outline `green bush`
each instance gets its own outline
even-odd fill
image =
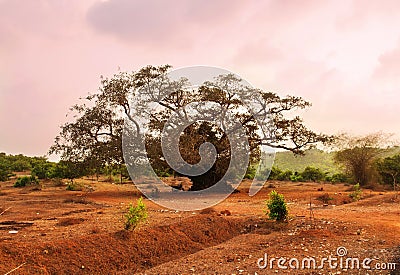
[[[67,191],[82,191],[83,189],[82,185],[78,184],[74,182],[70,182],[70,184],[69,182],[66,188]]]
[[[39,180],[34,176],[22,176],[24,177],[19,177],[15,183],[14,182],[14,187],[24,187],[29,184],[38,184],[39,182]]]
[[[283,171],[285,172],[281,172],[277,177],[277,180],[282,181],[289,181],[291,177],[293,174],[293,172],[291,171]]]
[[[245,175],[244,178],[247,179],[254,179],[256,175],[257,169],[258,166],[256,165],[249,165]]]
[[[283,221],[287,219],[288,212],[286,203],[283,195],[278,193],[274,190],[269,194],[270,199],[266,202],[269,211],[268,214],[270,219],[278,221]]]
[[[297,172],[296,172],[290,176],[290,180],[293,182],[303,182],[304,180],[302,176],[302,175]]]
[[[361,199],[362,192],[360,188],[360,184],[358,182],[357,184],[353,186],[353,192],[349,194],[349,197],[354,200],[352,201],[357,201]]]
[[[346,183],[350,181],[349,177],[345,174],[341,173],[336,173],[331,176],[326,176],[326,180],[333,183]]]
[[[266,174],[269,173],[269,175],[268,179],[273,180],[277,180],[279,175],[282,173],[282,172],[283,171],[278,168],[274,167],[273,166],[271,170],[267,169],[262,172],[264,175],[268,175]]]
[[[314,181],[312,182],[320,181],[325,179],[325,173],[323,172],[318,168],[317,168],[309,166],[304,169],[304,170],[301,174],[302,177],[304,181]]]
[[[11,167],[12,171],[19,172],[21,172],[29,170],[32,168],[30,163],[29,160],[25,159],[16,159],[11,165]],[[25,158],[27,158],[26,156]]]
[[[0,165],[0,181],[5,181],[9,180],[9,179],[11,176],[12,175],[11,170],[5,167],[1,167]]]
[[[10,161],[9,161],[4,153],[0,153],[0,181],[7,181],[12,174],[12,172],[10,166]]]
[[[125,215],[125,230],[134,229],[140,224],[138,223],[144,222],[147,218],[147,212],[145,204],[143,202],[142,197],[137,200],[137,205],[135,206],[134,207],[131,203],[128,209],[128,211]]]

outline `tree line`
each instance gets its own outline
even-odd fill
[[[76,162],[61,160],[58,162],[51,162],[45,157],[29,157],[21,154],[17,155],[8,155],[4,153],[0,153],[0,181],[6,181],[15,176],[15,172],[30,172],[33,178],[42,179],[67,179],[71,180],[86,176],[94,176],[98,179],[99,175],[106,175],[110,180],[112,176],[120,176],[121,172],[119,167],[106,166],[99,169],[93,169],[85,163],[81,162]],[[129,176],[126,169],[122,172],[123,178],[128,178]]]
[[[301,182],[321,182],[344,183],[360,183],[361,186],[365,186],[372,182],[378,182],[383,184],[390,185],[396,190],[396,187],[400,181],[400,154],[393,154],[399,147],[386,148],[368,147],[362,147],[360,145],[350,148],[334,152],[335,159],[339,165],[342,165],[343,172],[332,174],[321,169],[309,166],[302,171],[282,170],[274,166],[271,170],[261,171],[267,173],[269,180]],[[4,153],[0,153],[0,181],[7,181],[10,177],[15,176],[14,172],[19,172],[30,171],[33,178],[44,179],[67,179],[71,180],[86,176],[93,176],[97,178],[101,175],[107,175],[111,181],[111,176],[123,175],[123,178],[129,178],[126,168],[121,174],[120,166],[112,167],[106,166],[101,169],[92,169],[84,163],[67,161],[51,162],[44,157],[29,157],[21,154],[17,155],[8,155]],[[251,179],[255,178],[257,166],[250,165],[244,178]],[[162,177],[174,175],[159,171],[158,176]],[[344,158],[348,155],[352,155],[352,157]],[[389,155],[384,157],[381,155]]]

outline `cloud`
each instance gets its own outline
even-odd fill
[[[158,0],[139,1],[139,0],[111,0],[96,2],[88,11],[87,18],[90,25],[96,30],[102,33],[110,34],[122,39],[132,41],[138,43],[155,43],[161,48],[164,42],[189,43],[197,37],[202,35],[201,31],[212,26],[219,27],[227,17],[229,17],[236,13],[239,6],[239,1],[230,1],[226,0],[216,1],[206,1],[196,0],[192,1],[178,0],[173,2]]]
[[[102,0],[0,0],[0,127],[0,151],[42,154],[46,152],[65,117],[69,107],[81,97],[97,89],[100,75],[110,76],[118,70],[131,71],[149,64],[157,65],[169,63],[176,67],[200,64],[224,67],[240,75],[258,87],[282,93],[302,96],[313,103],[312,108],[304,114],[308,124],[318,131],[332,132],[346,130],[356,133],[381,130],[397,132],[400,82],[400,18],[397,14],[400,5],[398,1],[367,2],[363,1],[286,1],[227,1],[177,0],[172,2],[159,0]]]

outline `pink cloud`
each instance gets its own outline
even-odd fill
[[[126,71],[134,70],[148,64],[156,65],[169,63],[176,67],[199,64],[223,67],[239,74],[258,87],[283,94],[293,94],[302,96],[314,103],[312,109],[304,114],[310,126],[319,131],[334,132],[344,130],[356,133],[382,130],[400,133],[396,114],[400,100],[399,92],[400,52],[400,17],[396,15],[400,5],[398,1],[367,2],[361,1],[340,2],[336,1],[180,1],[168,2],[155,0],[145,1],[111,0],[106,1],[52,0],[35,1],[31,0],[0,0],[0,122],[0,151],[41,155],[46,153],[65,118],[68,108],[81,97],[98,88],[100,75],[110,76],[120,68]]]

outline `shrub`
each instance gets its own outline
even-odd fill
[[[16,159],[11,165],[11,167],[12,171],[19,172],[26,171],[31,169],[31,165],[29,161],[30,160],[25,159],[26,157],[22,159]],[[16,157],[18,157],[17,155]]]
[[[291,176],[293,175],[293,172],[288,170],[283,172],[282,172],[277,176],[277,180],[282,181],[289,181]]]
[[[325,173],[323,172],[318,168],[308,166],[305,169],[301,174],[302,178],[306,181],[314,181],[312,182],[320,181],[324,179],[325,179]]]
[[[244,178],[247,179],[254,179],[256,175],[257,169],[258,168],[257,165],[249,165],[245,175]]]
[[[326,180],[331,182],[334,183],[344,183],[349,182],[350,179],[349,178],[346,174],[340,173],[336,173],[329,177],[326,177]]]
[[[147,218],[147,212],[145,204],[144,205],[143,201],[141,196],[137,201],[137,205],[135,206],[134,207],[131,203],[128,209],[128,211],[125,215],[125,230],[134,229],[140,224],[138,223],[144,222]]]
[[[360,188],[360,184],[358,182],[357,184],[353,186],[353,192],[349,194],[349,197],[353,199],[353,201],[357,201],[361,199],[361,196],[362,192]]]
[[[4,168],[0,166],[0,181],[5,181],[9,180],[10,176],[12,175],[11,171],[7,168]]]
[[[269,195],[270,199],[267,201],[267,205],[269,212],[268,214],[270,219],[278,221],[283,221],[287,219],[288,212],[285,200],[284,201],[284,196],[273,190]]]
[[[0,154],[0,181],[5,181],[9,180],[10,176],[12,175],[12,171],[11,171],[9,162]]]
[[[273,180],[277,180],[279,175],[282,173],[282,172],[283,171],[278,168],[274,167],[273,166],[271,170],[267,169],[266,169],[261,173],[264,175],[270,174],[269,175],[268,179]]]
[[[318,197],[317,196],[317,200],[321,201],[324,204],[329,204],[330,201],[334,199],[328,195],[330,194],[326,193],[322,195]]]
[[[67,184],[66,190],[71,191],[82,191],[83,189],[82,185],[78,184],[74,182],[70,182],[69,184],[68,182],[68,186]]]
[[[38,179],[34,176],[22,176],[24,177],[19,177],[15,183],[14,182],[14,187],[24,187],[29,184],[37,184],[39,183]]]
[[[37,176],[40,179],[47,179],[51,177],[50,175],[53,167],[54,167],[54,164],[50,162],[43,158],[37,158],[34,162],[32,166],[33,166],[31,171],[33,175]]]
[[[305,180],[303,178],[302,175],[297,172],[294,173],[294,174],[290,176],[290,180],[294,182],[301,182]]]

